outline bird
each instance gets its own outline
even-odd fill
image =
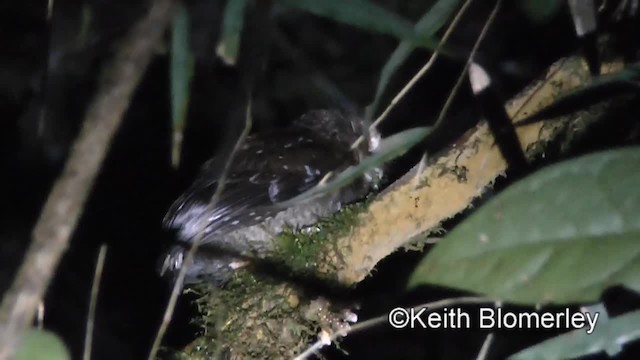
[[[200,245],[192,263],[185,272],[184,285],[206,281],[222,285],[226,283],[237,268],[245,265],[248,259],[265,259],[274,249],[274,237],[286,229],[306,229],[318,221],[339,211],[347,204],[354,202],[377,190],[385,174],[381,167],[370,169],[359,179],[339,190],[284,207],[279,205],[314,187],[329,177],[357,164],[377,149],[382,138],[375,129],[370,129],[365,118],[335,110],[310,110],[295,120],[287,127],[249,135],[236,152],[226,174],[223,189],[215,203],[210,203],[218,186],[227,159],[218,155],[204,163],[194,182],[170,207],[163,221],[164,227],[176,232],[176,241],[161,261],[161,275],[176,277],[184,262],[189,247],[197,237],[201,237]],[[355,143],[361,136],[366,140]]]

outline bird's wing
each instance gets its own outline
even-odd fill
[[[272,144],[251,139],[241,151],[237,154],[225,183],[223,190],[216,204],[209,204],[219,184],[220,170],[212,160],[203,168],[198,179],[171,207],[164,221],[165,226],[179,229],[183,240],[187,241],[194,237],[203,225],[199,222],[206,221],[206,233],[225,233],[240,227],[255,225],[278,211],[273,205],[291,198],[315,186],[327,172],[335,169],[345,164],[345,157],[331,154],[325,145],[313,141],[312,137],[298,136],[294,142],[282,142],[275,138]],[[255,152],[261,150],[260,157]]]

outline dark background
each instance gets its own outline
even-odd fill
[[[162,229],[161,221],[170,204],[188,184],[203,161],[212,156],[236,124],[229,124],[239,104],[247,69],[259,70],[253,79],[255,131],[281,126],[309,110],[345,106],[361,110],[373,99],[379,72],[398,41],[294,10],[280,10],[276,18],[256,19],[249,15],[239,67],[229,67],[216,58],[215,51],[225,1],[201,0],[187,2],[192,15],[192,47],[197,59],[181,165],[177,171],[170,166],[171,129],[167,48],[159,49],[135,95],[86,206],[83,217],[46,296],[45,327],[61,335],[77,359],[81,354],[91,282],[99,245],[109,245],[97,309],[94,359],[145,359],[167,301],[170,285],[156,275],[159,258],[173,235]],[[98,81],[99,72],[131,25],[145,10],[144,2],[119,0],[56,0],[51,22],[46,19],[46,0],[5,1],[0,4],[0,200],[0,291],[7,288],[28,242],[30,233],[54,179],[58,174]],[[555,60],[579,50],[568,11],[564,6],[556,15],[539,24],[529,19],[515,1],[506,1],[477,58],[490,72],[499,95],[506,100],[541,74]],[[348,338],[343,346],[356,358],[475,358],[486,335],[481,332],[414,332],[379,329]],[[384,261],[376,273],[350,294],[363,302],[360,319],[375,316],[399,304],[414,304],[454,295],[445,289],[424,289],[407,295],[402,292],[406,277],[423,254],[400,253]],[[463,61],[443,59],[394,110],[381,128],[385,134],[433,122],[461,69]],[[615,146],[638,143],[637,106],[631,105],[611,115],[615,121],[599,128],[573,151],[577,154]],[[463,87],[447,118],[448,126],[421,147],[432,152],[442,148],[474,123],[478,113],[467,85]],[[470,48],[493,5],[493,1],[476,1],[450,43],[462,50]],[[188,324],[195,310],[184,297],[180,304],[165,343],[171,347],[182,347],[196,336],[197,327]],[[490,356],[498,359],[554,334],[521,332],[499,333]],[[426,51],[416,50],[394,79],[381,104],[385,105],[428,59]],[[415,22],[428,8],[428,1],[378,0],[378,4]],[[604,296],[612,315],[639,306],[640,298],[621,289],[613,289]],[[421,154],[414,152],[391,165],[391,180],[406,171]],[[610,52],[638,50],[638,45],[616,40],[626,34],[613,25],[608,28],[617,47]],[[341,358],[341,351],[327,351],[328,358]]]

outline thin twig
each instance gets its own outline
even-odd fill
[[[491,345],[493,341],[494,335],[495,334],[491,333],[489,334],[488,334],[484,341],[476,360],[484,360],[487,358],[489,351]],[[502,307],[502,301],[498,300],[494,302],[494,308],[497,309],[501,307]]]
[[[303,360],[308,358],[329,343],[333,343],[338,338],[380,325],[388,321],[388,313],[380,316],[361,322],[350,327],[335,332],[330,335],[329,339],[323,339],[319,340],[300,354],[293,359],[295,360]],[[412,308],[415,312],[426,307],[430,311],[454,305],[477,304],[490,303],[495,303],[495,300],[483,297],[462,297],[458,298],[449,298],[428,303],[419,305]]]
[[[441,49],[448,40],[451,35],[470,4],[474,0],[467,0],[463,5],[455,16],[427,63],[414,75],[396,95],[385,109],[369,127],[369,131],[372,131],[378,127],[381,123],[402,99],[427,72],[430,69],[437,59],[440,53]],[[364,139],[364,136],[360,136],[352,145],[350,149],[354,149],[359,146]]]
[[[197,224],[196,236],[186,256],[183,264],[179,272],[171,293],[167,307],[166,307],[162,322],[157,333],[150,351],[148,359],[154,360],[163,338],[169,325],[188,269],[191,265],[196,252],[205,234],[205,230],[208,224],[208,219],[204,216]],[[208,212],[212,211],[224,190],[227,175],[235,156],[240,149],[249,133],[252,125],[251,108],[251,101],[250,97],[246,109],[244,129],[237,140],[233,149],[226,161],[224,168],[218,180],[218,186],[208,205]]]
[[[320,187],[324,186],[333,175],[333,171],[328,171],[318,183],[316,186],[319,188]]]
[[[479,47],[487,33],[490,26],[493,22],[501,6],[502,0],[497,0],[493,9],[483,27],[471,51],[464,67],[440,112],[438,117],[433,127],[436,128],[441,124],[447,113],[463,81],[467,76],[468,69]]]
[[[454,100],[463,81],[467,76],[468,69],[479,47],[487,33],[490,26],[493,22],[500,8],[502,0],[497,0],[493,9],[486,21],[470,53],[466,63],[449,95],[446,100],[433,127],[434,129],[439,127],[443,122],[450,107]],[[416,176],[421,176],[420,173],[416,173]]]
[[[103,244],[100,248],[95,268],[94,276],[92,284],[88,314],[86,326],[84,347],[83,356],[83,360],[90,360],[91,354],[93,336],[93,332],[95,321],[95,314],[100,285],[103,272],[105,259],[107,250],[107,246]]]
[[[492,333],[488,334],[476,359],[477,360],[484,360],[486,359],[491,345],[493,341],[494,335],[495,334]]]
[[[453,31],[466,11],[472,0],[467,0],[460,9],[445,32],[441,41],[428,61],[419,71],[403,88],[392,100],[388,107],[383,112],[371,125],[372,128],[376,128],[384,120],[388,114],[397,104],[413,87],[426,73],[433,65],[437,59],[440,53],[442,47],[448,40]]]
[[[132,95],[153,55],[157,44],[161,38],[173,12],[174,0],[155,0],[148,12],[134,27],[107,68],[97,94],[88,108],[82,128],[60,175],[51,191],[32,234],[32,241],[12,285],[4,297],[0,309],[0,359],[11,358],[23,335],[32,323],[35,311],[50,281],[75,229],[90,191],[115,133],[121,123],[122,117],[130,102]]]

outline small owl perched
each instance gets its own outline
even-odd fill
[[[215,204],[209,204],[216,190],[226,160],[217,156],[204,164],[198,177],[192,185],[170,208],[164,220],[164,226],[177,230],[178,239],[182,244],[174,246],[165,257],[162,272],[168,271],[174,274],[181,268],[189,245],[198,235],[198,231],[206,224],[198,252],[185,277],[185,283],[192,283],[204,279],[224,284],[241,258],[263,258],[275,249],[273,238],[287,227],[299,229],[312,225],[322,218],[337,212],[346,204],[362,198],[376,187],[382,175],[381,169],[373,169],[357,181],[337,191],[284,208],[276,204],[290,199],[314,187],[330,172],[336,174],[354,165],[376,148],[380,138],[376,132],[370,132],[366,140],[353,150],[350,146],[367,130],[365,122],[360,118],[344,116],[336,111],[320,110],[309,112],[293,122],[289,127],[268,133],[250,135],[235,155],[227,176],[222,193]]]

